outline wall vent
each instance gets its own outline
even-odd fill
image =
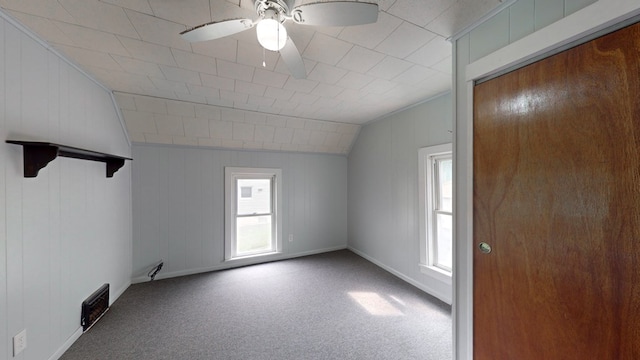
[[[81,324],[84,332],[85,332],[103,316],[109,308],[109,284],[107,283],[102,286],[87,298],[82,304]]]

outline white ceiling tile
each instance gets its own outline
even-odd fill
[[[312,130],[323,131],[324,125],[326,123],[325,121],[313,120],[306,120],[305,123],[304,128],[308,130]]]
[[[333,98],[339,95],[344,89],[343,87],[337,86],[321,83],[316,87],[315,87],[311,94],[314,94],[323,97],[329,98]]]
[[[229,37],[208,41],[196,42],[191,44],[194,53],[196,53],[229,61],[235,62],[237,57],[237,50],[238,42],[236,39]]]
[[[65,45],[56,45],[56,48],[60,50],[64,54],[75,60],[79,65],[96,67],[104,69],[121,71],[123,70],[120,66],[109,54],[105,53],[97,52],[81,48],[67,46]]]
[[[404,58],[406,57],[433,39],[437,35],[417,26],[404,21],[389,37],[387,37],[383,42],[376,46],[375,50],[382,52],[386,54],[400,58]]]
[[[308,130],[300,129],[295,129],[294,132],[293,137],[291,141],[292,144],[307,144],[309,143],[310,133],[312,133]]]
[[[235,106],[233,101],[217,98],[207,98],[206,101],[207,104],[216,106],[225,107],[231,107]]]
[[[114,96],[116,100],[116,102],[118,106],[121,110],[136,110],[135,101],[134,103],[134,98],[132,95],[115,92],[114,91]]]
[[[208,74],[216,75],[216,60],[210,57],[202,55],[175,49],[171,50],[178,67],[185,69]]]
[[[322,131],[312,130],[309,139],[309,144],[312,145],[323,145],[324,143],[325,138],[327,134],[326,132]]]
[[[396,0],[387,12],[398,17],[423,27],[437,17],[443,12],[454,4],[457,0],[433,0],[426,2],[423,0]]]
[[[135,74],[146,75],[160,78],[164,76],[164,75],[157,63],[138,60],[133,58],[115,55],[110,55],[121,67],[124,71]]]
[[[177,66],[176,65],[173,55],[168,47],[158,45],[126,37],[118,36],[120,41],[132,57],[140,60],[173,66]]]
[[[213,120],[221,120],[221,112],[220,108],[212,106],[197,104],[195,106],[195,113],[197,118],[201,118]]]
[[[173,143],[174,145],[193,146],[198,146],[198,138],[192,137],[177,136],[173,136]]]
[[[436,64],[432,66],[432,69],[436,70],[443,73],[450,75],[453,73],[453,67],[452,58],[451,56],[442,60]]]
[[[212,21],[211,14],[211,9],[209,4],[209,0],[190,0],[188,6],[183,2],[167,0],[154,0],[149,2],[152,8],[153,13],[158,17],[191,27],[193,27]]]
[[[1,8],[14,10],[22,13],[34,15],[40,17],[52,19],[69,23],[76,23],[76,21],[72,15],[59,3],[48,0],[31,0],[27,1],[21,0],[3,0],[0,4]]]
[[[265,125],[266,123],[267,115],[263,113],[247,111],[244,116],[244,122],[256,125]]]
[[[41,36],[50,43],[63,44],[63,45],[76,46],[76,44],[64,33],[55,25],[57,21],[47,19],[43,17],[31,15],[15,11],[11,11],[10,14],[23,24],[33,31]]]
[[[287,120],[285,117],[274,115],[267,115],[266,124],[271,126],[278,127],[286,127],[286,124]]]
[[[357,90],[351,89],[345,89],[340,95],[340,99],[344,102],[354,102],[358,100],[363,97],[366,93]]]
[[[338,147],[349,148],[351,145],[354,139],[354,134],[350,134],[344,133],[341,136],[341,138],[338,144]]]
[[[216,120],[209,120],[210,138],[227,139],[231,139],[233,135],[233,124],[232,122]]]
[[[191,51],[190,43],[183,39],[178,33],[184,30],[184,26],[156,17],[130,10],[124,10],[142,40],[148,42],[187,51]]]
[[[407,57],[406,60],[413,62],[413,63],[428,67],[433,65],[452,55],[452,47],[451,43],[441,36],[436,36],[436,37]]]
[[[319,96],[311,94],[297,93],[295,93],[290,100],[291,102],[295,104],[310,105],[317,101],[319,98]]]
[[[366,73],[369,75],[388,80],[391,80],[411,67],[412,63],[396,58],[388,56]]]
[[[164,144],[173,144],[173,140],[172,136],[168,135],[148,134],[144,134],[147,143]]]
[[[335,84],[344,77],[347,71],[342,69],[330,66],[322,63],[318,63],[311,73],[309,73],[307,77],[308,79],[317,81],[329,84]]]
[[[238,149],[242,149],[245,143],[241,140],[223,139],[221,139],[221,146],[225,148]]]
[[[361,74],[356,72],[348,72],[336,85],[349,89],[356,90],[361,89],[368,84],[374,80],[374,78],[368,75]]]
[[[182,118],[178,116],[167,115],[163,114],[154,114],[154,121],[155,121],[158,134],[170,135],[175,136],[184,136],[184,130],[182,120]]]
[[[254,137],[255,125],[237,122],[232,122],[233,139],[236,140],[249,141],[253,141]]]
[[[235,91],[246,94],[251,95],[263,96],[266,89],[266,85],[256,84],[239,80],[235,80]]]
[[[153,11],[149,5],[148,1],[144,0],[101,0],[101,1],[115,5],[117,5],[127,9],[135,10],[135,11],[151,15],[153,15]]]
[[[279,100],[290,100],[294,93],[294,91],[290,90],[273,87],[267,87],[264,96],[267,97],[273,98]]]
[[[167,108],[167,114],[172,115],[182,116],[186,118],[188,117],[195,118],[195,109],[194,104],[186,102],[180,101],[167,100],[165,101]]]
[[[275,131],[276,128],[272,126],[262,125],[256,125],[255,128],[255,133],[254,137],[255,141],[272,143],[274,139]]]
[[[286,119],[286,126],[287,128],[300,129],[304,129],[306,120],[299,118],[290,117]]]
[[[221,108],[221,116],[222,120],[227,121],[240,122],[244,122],[245,120],[245,116],[246,112],[244,111],[234,109],[226,108]]]
[[[307,47],[304,51],[303,56],[304,57],[320,62],[331,65],[336,65],[346,54],[353,46],[349,43],[320,33],[316,33]]]
[[[263,143],[261,142],[244,141],[243,144],[243,149],[246,149],[259,150],[263,149]]]
[[[248,100],[249,95],[241,93],[225,91],[226,90],[220,90],[220,98],[224,100],[232,101],[234,103],[246,103]]]
[[[122,112],[128,131],[135,133],[157,133],[155,123],[153,118],[153,114],[136,111],[127,110],[123,110]]]
[[[276,100],[272,106],[272,107],[280,110],[281,111],[286,109],[290,110],[295,109],[298,105],[298,104],[285,100]]]
[[[326,133],[324,140],[323,145],[331,147],[337,147],[340,141],[342,133]]]
[[[180,82],[172,81],[161,78],[150,77],[150,79],[155,86],[160,90],[174,92],[189,93],[186,83]]]
[[[138,34],[126,15],[124,9],[118,6],[98,1],[74,0],[57,0],[67,12],[73,16],[75,23],[87,27],[110,32],[116,34],[126,36],[132,38],[138,38]]]
[[[434,70],[424,67],[417,65],[415,65],[409,69],[396,77],[392,80],[402,84],[413,85],[417,84],[426,79],[432,76],[436,73]]]
[[[77,47],[100,52],[128,56],[129,54],[114,34],[62,22],[56,22],[55,24],[57,28],[65,34],[75,45]]]
[[[263,149],[267,150],[276,151],[280,151],[281,149],[281,144],[272,143],[266,142],[264,142],[263,145]]]
[[[282,144],[290,144],[292,140],[294,132],[294,129],[290,128],[287,128],[279,127],[277,128],[276,128],[273,142],[275,143]]]
[[[200,73],[193,71],[164,65],[160,65],[160,68],[166,79],[171,81],[201,85]]]
[[[137,111],[159,114],[168,114],[165,100],[146,96],[135,96],[134,99]]]
[[[359,131],[360,127],[360,126],[352,124],[339,124],[338,129],[337,131],[340,133],[351,134],[355,134]]]
[[[221,98],[221,90],[213,88],[201,86],[193,84],[187,84],[188,92],[193,95],[202,96],[206,98]]]
[[[255,69],[253,78],[253,82],[256,83],[276,88],[282,88],[287,80],[289,75],[279,73],[271,71],[259,67]]]
[[[342,68],[353,71],[362,73],[366,72],[385,58],[384,54],[358,46],[354,46],[337,65]]]
[[[383,12],[379,12],[378,20],[376,23],[358,26],[347,27],[340,33],[339,38],[361,46],[367,48],[372,49],[374,48],[388,37],[397,27],[401,25],[402,20]]]
[[[338,129],[338,123],[332,122],[326,122],[326,121],[322,123],[322,130],[326,132],[336,132]]]
[[[216,62],[217,64],[217,69],[219,73],[219,76],[229,78],[241,80],[249,82],[252,81],[254,69],[256,69],[253,67],[230,62],[223,60],[218,59]]]
[[[362,91],[369,93],[380,94],[382,94],[398,85],[396,83],[382,79],[377,79],[372,82],[364,87]]]
[[[176,95],[178,100],[186,101],[194,103],[206,103],[206,99],[204,96],[189,94],[177,93]]]
[[[318,84],[319,82],[306,79],[296,79],[290,76],[284,86],[284,89],[300,92],[306,93],[310,93]]]
[[[235,80],[228,78],[223,78],[218,76],[201,73],[200,76],[203,86],[208,87],[214,88],[222,90],[233,91],[235,90]]]
[[[255,105],[261,107],[270,107],[275,101],[275,99],[266,97],[253,95],[249,95],[249,97],[247,101],[247,103],[251,105]]]

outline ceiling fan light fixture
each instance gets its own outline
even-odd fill
[[[285,27],[278,21],[272,18],[265,18],[258,23],[256,27],[257,38],[259,43],[268,50],[273,51],[279,51],[285,46],[287,39],[287,32]]]

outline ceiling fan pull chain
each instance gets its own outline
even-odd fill
[[[266,51],[264,47],[262,48],[263,52],[263,60],[262,65],[265,69],[266,67],[266,58],[265,51]]]

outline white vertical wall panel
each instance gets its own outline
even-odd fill
[[[0,132],[2,140],[0,144],[0,258],[0,358],[12,358],[12,337],[24,328],[28,332],[28,348],[16,358],[27,360],[57,358],[80,334],[80,303],[103,283],[111,283],[112,302],[130,284],[131,266],[131,175],[129,162],[109,180],[103,163],[64,158],[56,159],[43,168],[36,178],[23,178],[23,146],[7,144],[3,140],[12,139],[55,142],[128,156],[130,149],[109,92],[35,40],[22,29],[0,16]]]
[[[471,32],[470,50],[474,57],[472,60],[473,61],[498,49],[509,44],[509,26],[510,24],[509,11],[502,11],[496,15],[480,25]]]
[[[451,303],[451,287],[420,272],[418,205],[418,148],[452,142],[452,111],[451,94],[446,94],[423,104],[393,115],[388,118],[366,125],[362,129],[349,155],[348,188],[349,236],[348,247],[353,250],[411,283],[447,302]]]
[[[514,25],[509,27],[509,38],[510,42],[514,42],[535,31],[535,0],[520,0],[514,4],[509,8],[510,24]]]
[[[554,22],[563,18],[564,16],[564,1],[552,0],[535,0],[535,29],[537,30],[547,26]]]
[[[237,151],[157,145],[134,145],[133,150],[133,206],[134,210],[133,271],[134,281],[147,281],[146,273],[160,258],[166,262],[157,279],[225,268],[246,263],[225,263],[224,258],[224,167],[258,167],[282,169],[283,201],[280,215],[283,220],[283,253],[276,257],[256,258],[252,262],[286,258],[347,247],[347,160],[344,156],[319,154],[300,154],[254,151]],[[288,234],[293,234],[294,241],[289,243]]]

